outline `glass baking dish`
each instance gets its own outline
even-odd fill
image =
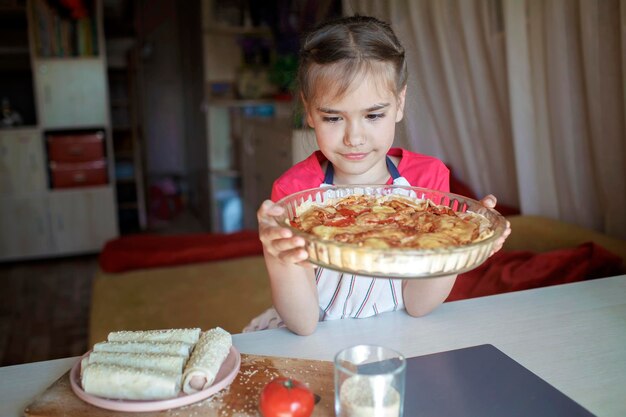
[[[498,238],[502,236],[506,226],[506,219],[495,210],[484,207],[479,201],[463,196],[425,188],[391,185],[352,185],[322,187],[303,191],[289,195],[276,203],[285,208],[284,214],[278,218],[280,224],[284,224],[295,234],[305,239],[305,248],[309,255],[308,261],[323,267],[346,273],[378,277],[387,277],[408,279],[435,277],[461,273],[476,268],[488,258]],[[332,200],[352,195],[366,195],[383,196],[393,194],[416,200],[429,200],[438,205],[445,206],[457,212],[471,212],[481,215],[486,219],[485,226],[492,232],[490,236],[482,240],[465,245],[430,249],[400,248],[372,248],[347,243],[324,240],[291,226],[289,221],[311,205],[325,205]]]

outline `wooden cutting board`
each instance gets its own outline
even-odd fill
[[[114,411],[99,408],[85,402],[76,396],[70,386],[69,371],[54,383],[25,409],[25,416],[66,417],[134,416],[149,417],[155,416],[196,417],[253,417],[260,416],[258,409],[258,400],[262,389],[270,381],[279,376],[290,377],[307,384],[315,394],[320,395],[320,402],[315,406],[313,417],[329,417],[334,416],[333,362],[241,354],[242,361],[239,373],[230,386],[207,399],[191,405],[164,411],[135,413]]]

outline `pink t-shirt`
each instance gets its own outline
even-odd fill
[[[449,193],[449,170],[441,161],[433,157],[416,153],[400,148],[391,148],[387,155],[401,158],[398,168],[400,175],[406,179],[411,186],[433,189]],[[326,159],[320,151],[315,151],[309,157],[290,168],[274,182],[270,199],[275,202],[286,196],[302,190],[319,187],[324,181],[324,172],[321,166]],[[393,183],[391,177],[387,184]]]

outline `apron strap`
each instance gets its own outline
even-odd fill
[[[400,177],[400,174],[397,168],[389,156],[386,156],[386,164],[389,172],[391,176],[394,181]],[[332,185],[334,181],[334,169],[332,164],[329,160],[327,166],[325,173],[324,181],[323,183],[328,185]]]
[[[334,179],[334,169],[332,163],[328,161],[324,179],[323,183],[329,185],[333,185]]]
[[[400,177],[400,174],[397,168],[389,156],[386,156],[386,162],[388,170],[391,176],[394,181]]]

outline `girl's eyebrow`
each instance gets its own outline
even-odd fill
[[[367,112],[375,111],[383,109],[389,106],[391,104],[389,103],[378,103],[373,106],[366,109],[364,110]]]
[[[368,108],[364,109],[364,112],[370,112],[380,110],[385,108],[389,106],[391,104],[389,103],[380,103],[372,106]],[[342,112],[339,110],[332,109],[330,108],[322,107],[318,107],[317,110],[320,112],[330,114],[339,114]]]

